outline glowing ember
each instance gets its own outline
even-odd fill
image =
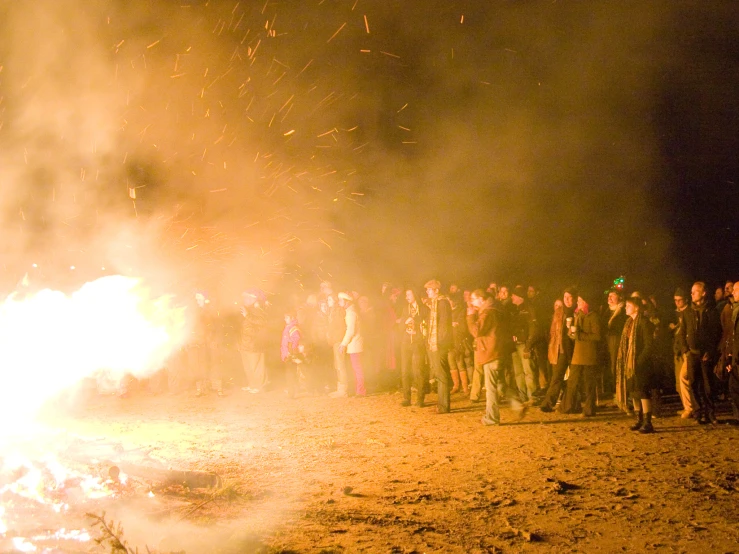
[[[97,372],[105,371],[116,380],[128,373],[140,378],[149,375],[162,366],[165,361],[186,339],[185,309],[173,306],[171,296],[151,298],[147,289],[136,279],[120,276],[108,276],[86,284],[70,296],[48,289],[23,298],[13,295],[0,306],[0,362],[4,384],[0,393],[0,436],[17,431],[18,421],[28,421],[42,404],[62,391]]]

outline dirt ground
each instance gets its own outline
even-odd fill
[[[675,416],[675,410],[655,421],[656,435],[642,435],[629,431],[630,418],[610,408],[593,419],[542,413],[534,408],[518,423],[510,409],[503,409],[501,427],[483,427],[480,422],[483,406],[456,395],[450,415],[433,414],[434,395],[428,396],[426,408],[401,408],[399,394],[379,394],[361,398],[302,397],[289,401],[279,390],[257,395],[234,389],[225,396],[139,395],[132,398],[96,397],[78,405],[73,414],[52,422],[72,433],[118,442],[126,449],[138,449],[176,468],[217,472],[225,482],[222,491],[157,491],[156,509],[117,512],[125,529],[154,548],[200,552],[739,552],[739,428],[728,425],[703,427]]]

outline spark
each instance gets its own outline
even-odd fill
[[[160,41],[161,40],[157,40],[146,47],[149,49],[153,47],[159,43]]]
[[[400,59],[400,56],[388,52],[382,51],[379,52],[381,53],[390,57],[391,57],[395,58]]]
[[[346,22],[344,22],[334,34],[328,39],[327,43],[331,42],[331,40],[337,36],[342,29],[346,26]]]
[[[368,34],[370,34],[369,26],[368,24],[368,20],[366,14],[362,17],[364,17],[364,21],[367,35]]]

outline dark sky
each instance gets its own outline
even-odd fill
[[[32,262],[41,260],[45,267],[80,267],[92,276],[102,265],[113,271],[166,275],[167,281],[193,286],[204,283],[229,295],[249,283],[271,287],[288,273],[310,284],[327,275],[340,282],[395,280],[416,283],[432,276],[478,284],[490,278],[551,283],[607,281],[623,273],[635,283],[664,279],[669,290],[680,279],[739,277],[733,258],[739,246],[733,215],[737,205],[739,7],[733,2],[593,2],[320,0],[301,2],[157,2],[104,1],[92,7],[65,0],[0,2],[0,175],[4,281],[12,281]]]

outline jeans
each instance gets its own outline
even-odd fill
[[[448,413],[450,409],[451,374],[448,357],[448,348],[440,347],[435,351],[429,351],[428,353],[432,376],[436,379],[438,390],[438,398],[437,407],[439,412],[444,413]]]
[[[530,363],[530,359],[524,357],[525,344],[517,344],[516,349],[512,354],[512,360],[517,387],[523,400],[526,401],[533,397],[533,393],[537,390],[537,379],[533,371]]]
[[[485,381],[486,395],[486,403],[485,414],[482,419],[483,424],[488,425],[500,425],[500,412],[499,408],[500,402],[506,395],[506,390],[507,386],[505,376],[505,369],[500,362],[500,360],[494,360],[482,366]],[[514,409],[521,409],[522,405],[521,399],[517,391],[509,391],[511,398],[511,404]]]

